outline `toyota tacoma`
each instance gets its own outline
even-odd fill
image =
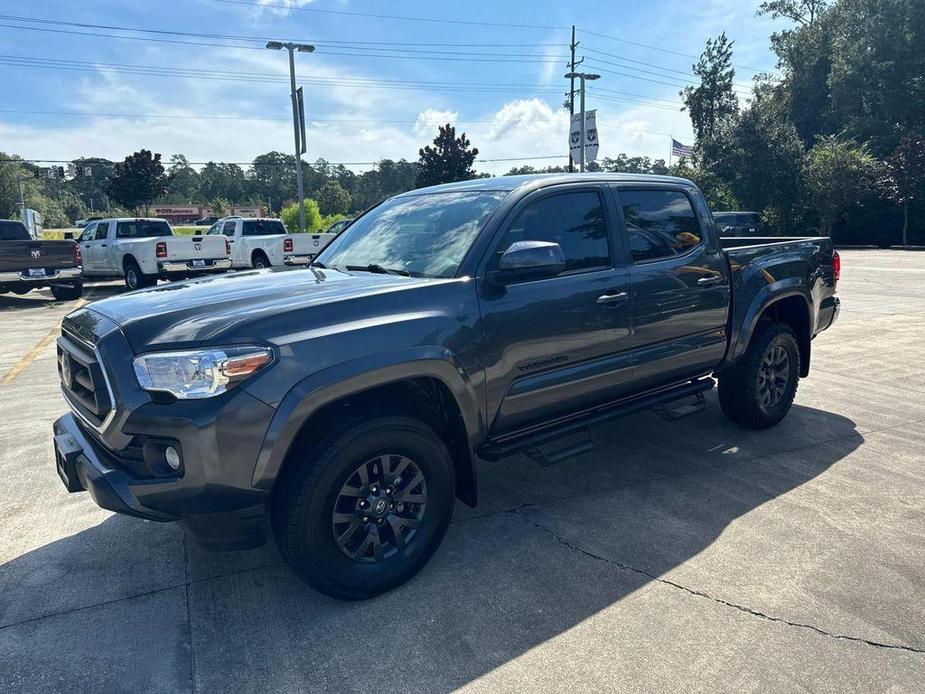
[[[477,460],[497,460],[521,451],[555,462],[593,446],[589,427],[608,418],[701,395],[718,382],[719,404],[728,417],[743,427],[766,428],[779,422],[792,406],[799,379],[809,374],[812,339],[836,320],[840,304],[835,292],[841,264],[829,238],[728,239],[735,248],[724,249],[703,196],[695,185],[677,177],[583,174],[483,179],[416,190],[386,200],[354,221],[306,268],[296,271],[264,270],[198,279],[102,300],[66,316],[57,348],[61,387],[71,411],[53,423],[56,470],[70,492],[88,491],[98,506],[140,518],[179,522],[199,543],[212,548],[245,548],[262,544],[269,528],[295,573],[324,593],[344,599],[368,598],[404,583],[428,561],[444,538],[456,500],[477,504]]]

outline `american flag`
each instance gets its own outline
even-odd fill
[[[681,143],[673,138],[672,139],[672,146],[671,150],[672,156],[691,158],[693,154],[693,147]]]

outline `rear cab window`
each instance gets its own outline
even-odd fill
[[[703,235],[695,212],[687,195],[679,190],[620,189],[618,193],[623,213],[632,260],[635,264],[666,259],[684,254],[703,243]]]
[[[247,236],[282,235],[288,233],[280,220],[244,220],[242,235]]]
[[[27,241],[32,240],[28,231],[22,223],[14,220],[0,220],[0,241]]]
[[[172,231],[169,225],[166,221],[158,220],[134,220],[130,221],[117,221],[116,238],[146,238],[172,236]]]

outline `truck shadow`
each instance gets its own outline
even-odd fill
[[[563,647],[587,652],[590,643],[569,641],[568,633],[707,549],[730,525],[763,505],[813,480],[860,446],[865,441],[850,418],[798,405],[776,430],[749,433],[726,424],[713,405],[697,415],[669,424],[650,412],[598,428],[598,450],[545,469],[526,459],[509,459],[487,467],[480,483],[485,506],[474,510],[459,509],[441,551],[414,580],[387,595],[361,603],[335,602],[307,588],[287,569],[272,546],[239,554],[210,553],[185,544],[177,528],[116,517],[0,565],[0,628],[0,639],[22,687],[40,670],[43,683],[60,682],[66,690],[80,689],[85,677],[103,689],[121,687],[120,675],[138,683],[161,672],[165,662],[150,662],[150,653],[168,653],[180,683],[189,676],[202,691],[406,689],[412,691],[447,691],[465,685],[550,640],[563,637]],[[51,586],[62,574],[67,576],[69,609],[97,611],[98,619],[82,619],[81,637],[66,650],[48,651],[39,639],[42,632],[18,627],[15,623],[59,612]],[[186,590],[182,613],[169,618],[186,626],[164,632],[155,624],[136,623],[130,639],[113,639],[111,622],[131,619],[141,594]],[[45,621],[59,620],[64,630],[68,614]],[[187,640],[196,668],[188,663]]]

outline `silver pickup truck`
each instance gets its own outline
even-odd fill
[[[86,225],[78,239],[83,259],[83,277],[97,279],[124,278],[127,288],[132,290],[154,285],[158,279],[181,279],[216,272],[222,272],[231,268],[230,247],[226,239],[219,237],[191,236],[175,236],[167,220],[151,218],[113,218],[99,220]]]

